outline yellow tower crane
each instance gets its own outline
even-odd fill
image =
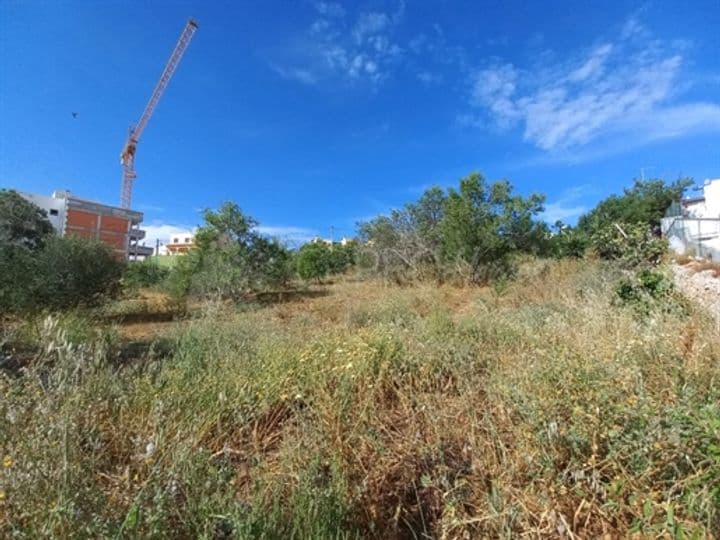
[[[174,73],[198,26],[195,20],[189,19],[145,108],[137,124],[129,130],[128,137],[120,155],[120,160],[122,167],[122,182],[120,204],[122,208],[129,209],[131,204],[133,183],[137,176],[134,166],[134,161],[137,145],[141,136],[161,97]]]

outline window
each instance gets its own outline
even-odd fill
[[[176,244],[179,243],[179,239],[177,238],[173,238],[173,239],[172,243]]]
[[[57,216],[58,214],[58,210],[56,209],[50,209],[49,213],[53,216]]]
[[[188,244],[190,243],[190,238],[186,237],[185,239],[185,243]]]

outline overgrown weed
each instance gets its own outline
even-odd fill
[[[295,303],[235,310],[216,303],[168,337],[170,356],[147,370],[118,370],[106,362],[95,337],[74,345],[66,333],[48,329],[43,342],[47,361],[18,378],[0,375],[0,450],[5,459],[0,480],[0,528],[7,537],[380,538],[562,536],[640,536],[710,537],[720,529],[720,339],[701,313],[654,310],[641,317],[613,302],[618,274],[594,261],[562,261],[525,264],[515,281],[500,288],[389,287],[369,281],[333,284],[329,296],[302,299]]]

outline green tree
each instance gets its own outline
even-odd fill
[[[171,290],[181,296],[191,293],[201,295],[215,295],[232,298],[239,298],[249,292],[285,284],[291,275],[290,255],[286,248],[274,239],[269,239],[256,232],[257,221],[245,215],[235,203],[226,202],[216,211],[207,209],[204,213],[205,224],[198,229],[195,238],[196,248],[185,255],[172,271],[169,281]]]
[[[681,198],[685,190],[693,183],[692,179],[686,178],[681,178],[669,184],[662,179],[636,180],[631,188],[626,188],[622,195],[613,195],[603,200],[592,210],[580,218],[578,222],[578,230],[590,237],[602,230],[611,226],[615,223],[622,224],[642,224],[657,233],[661,219],[672,202]]]
[[[512,272],[512,255],[518,252],[529,251],[542,236],[542,225],[533,218],[543,209],[544,195],[534,194],[527,198],[512,194],[512,187],[508,181],[504,180],[488,185],[479,173],[473,173],[460,180],[459,188],[449,190],[441,226],[443,242],[443,258],[449,262],[461,262],[468,266],[470,271],[469,279],[473,282],[479,282]]]
[[[540,253],[548,235],[547,226],[534,218],[542,209],[544,196],[534,194],[526,198],[513,194],[509,182],[501,181],[488,185],[479,173],[473,173],[460,180],[460,186],[443,191],[439,186],[427,190],[418,201],[359,226],[360,237],[365,246],[361,255],[361,260],[373,260],[377,270],[399,281],[405,276],[416,278],[432,277],[439,280],[448,275],[462,273],[473,283],[512,271],[512,255],[519,252]]]
[[[298,251],[296,257],[296,267],[298,275],[305,280],[312,280],[310,279],[320,280],[327,275],[330,269],[330,251],[329,246],[322,242],[310,242],[303,245]]]
[[[0,194],[0,244],[8,244],[19,245],[31,249],[38,249],[46,237],[54,233],[54,229],[48,219],[46,212],[22,197],[16,191],[1,189]]]
[[[622,195],[613,195],[603,200],[592,210],[580,218],[577,227],[578,233],[586,237],[590,246],[602,258],[618,261],[625,266],[630,266],[658,261],[662,253],[666,252],[667,244],[658,238],[660,222],[670,204],[674,201],[680,199],[685,190],[692,184],[692,179],[682,178],[670,184],[661,179],[636,180],[631,188],[625,189]]]

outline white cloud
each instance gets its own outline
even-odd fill
[[[442,81],[442,76],[438,74],[423,70],[417,73],[417,78],[424,84],[428,86],[434,84],[438,83]]]
[[[476,71],[470,94],[470,104],[485,111],[486,115],[501,129],[522,127],[524,140],[546,151],[561,152],[582,147],[593,141],[613,136],[634,135],[634,143],[669,137],[675,137],[706,130],[720,130],[720,107],[713,103],[678,103],[679,94],[689,77],[683,71],[684,59],[676,47],[649,38],[643,27],[635,20],[630,20],[615,43],[604,43],[593,48],[581,57],[553,63],[538,70],[523,70],[511,64],[499,64]]]
[[[313,4],[318,13],[324,16],[330,17],[334,17],[339,18],[344,17],[345,13],[345,9],[339,4],[335,2],[328,2],[318,1]]]
[[[549,223],[553,224],[560,220],[565,223],[576,219],[587,211],[588,207],[584,205],[567,205],[561,202],[555,202],[545,204],[545,209],[542,215],[543,220]]]
[[[273,66],[273,69],[284,78],[296,80],[305,84],[311,85],[317,82],[315,75],[310,70],[299,68],[294,68],[292,67],[288,68],[280,66]]]
[[[391,19],[387,14],[379,12],[372,12],[361,14],[356,23],[353,31],[353,35],[357,43],[362,43],[365,36],[379,33],[385,30],[390,24]]]
[[[367,81],[375,85],[388,77],[391,68],[401,56],[403,51],[393,38],[395,28],[401,19],[404,11],[404,2],[394,14],[376,11],[360,13],[353,21],[348,18],[342,6],[331,7],[330,3],[317,1],[314,5],[320,17],[312,22],[303,39],[288,53],[291,58],[286,62],[272,64],[273,69],[283,77],[307,84],[314,84],[324,79],[339,78],[354,82]]]
[[[571,222],[575,220],[590,209],[589,207],[581,202],[580,200],[597,192],[591,185],[581,185],[566,189],[556,201],[545,204],[545,209],[542,214],[542,219],[548,223],[553,224],[558,221]]]
[[[594,79],[602,74],[608,57],[614,47],[610,44],[604,44],[593,51],[587,60],[583,65],[571,72],[568,76],[568,81],[573,82],[580,82]]]
[[[471,96],[471,101],[474,105],[487,107],[500,127],[507,128],[514,124],[520,116],[518,105],[514,102],[518,74],[515,68],[508,64],[482,70],[476,74]]]

